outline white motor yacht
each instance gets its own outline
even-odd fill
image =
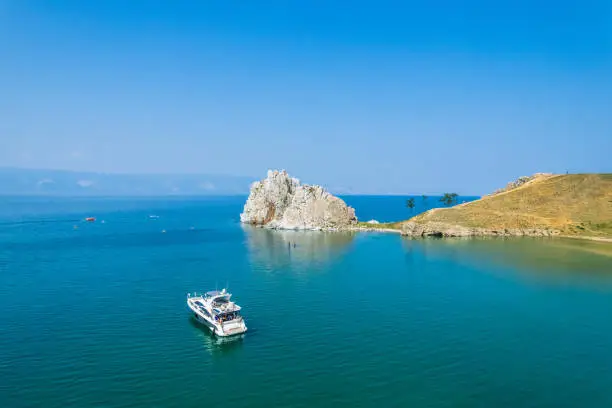
[[[230,300],[232,295],[224,289],[220,291],[211,291],[204,294],[189,293],[187,296],[187,303],[197,320],[209,327],[214,334],[224,337],[241,334],[247,331],[247,328],[243,318],[240,313],[241,307]]]

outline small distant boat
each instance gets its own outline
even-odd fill
[[[151,219],[156,219],[160,217],[157,215],[149,215],[150,220]]]
[[[84,219],[86,220],[84,221],[90,222],[94,222],[96,220],[95,217],[88,217]]]
[[[198,321],[206,325],[215,334],[222,337],[237,335],[247,332],[247,328],[244,319],[240,313],[241,307],[230,300],[232,295],[224,289],[220,291],[210,291],[199,295],[195,294],[188,294],[187,299],[187,304]]]

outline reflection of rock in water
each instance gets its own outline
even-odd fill
[[[314,263],[321,263],[328,262],[343,252],[353,240],[355,233],[351,232],[296,231],[290,230],[272,230],[245,225],[243,227],[248,238],[249,250],[253,261],[267,267],[275,268],[290,265],[310,266]]]

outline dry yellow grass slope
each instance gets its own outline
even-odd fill
[[[555,175],[538,178],[517,188],[490,196],[486,196],[479,200],[450,208],[432,210],[408,220],[416,223],[439,222],[451,225],[482,228],[494,230],[544,228],[555,229],[565,236],[612,237],[612,174],[572,174],[570,175]]]

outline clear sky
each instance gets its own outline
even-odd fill
[[[603,0],[562,1],[356,1],[123,1],[57,1],[0,0],[0,166],[145,173],[218,173],[263,177],[268,168],[284,168],[306,182],[323,184],[340,191],[375,193],[428,193],[455,191],[464,194],[484,194],[519,176],[537,172],[612,172],[612,2]]]

